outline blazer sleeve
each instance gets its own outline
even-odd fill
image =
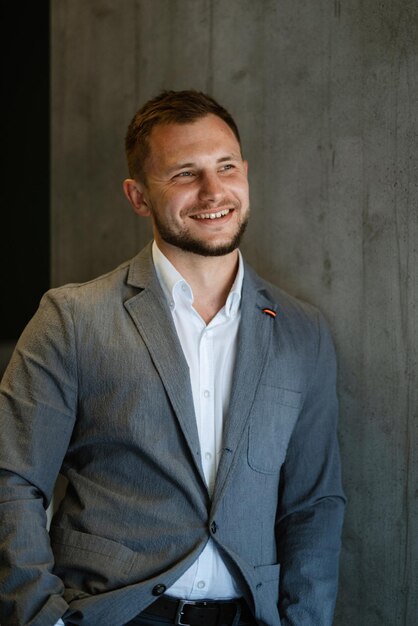
[[[333,344],[323,317],[318,313],[318,340],[317,358],[312,371],[311,379],[297,423],[291,437],[281,477],[281,489],[276,527],[279,561],[281,565],[279,612],[282,626],[332,626],[337,589],[340,541],[345,503],[345,499],[341,484],[339,451],[337,439],[337,422],[338,406],[336,394],[336,362]]]
[[[0,386],[0,619],[2,626],[12,625],[53,626],[69,607],[62,597],[64,589],[62,581],[52,573],[54,561],[46,525],[46,509],[51,499],[56,479],[66,452],[74,425],[77,399],[75,344],[72,319],[63,290],[53,290],[43,297],[38,311],[21,336]]]

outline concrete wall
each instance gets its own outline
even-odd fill
[[[415,0],[333,0],[136,0],[57,0],[52,2],[53,129],[52,190],[52,279],[54,284],[87,279],[131,256],[149,239],[150,229],[132,215],[119,184],[126,174],[122,145],[126,126],[138,106],[164,88],[195,88],[208,91],[228,107],[239,121],[251,175],[253,217],[243,249],[260,274],[321,307],[331,324],[339,355],[340,431],[346,491],[349,498],[341,568],[341,587],[335,623],[340,626],[414,626],[418,613],[418,386],[417,382],[418,360],[418,181],[417,164],[418,142],[418,10]]]

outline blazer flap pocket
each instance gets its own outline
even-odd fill
[[[271,394],[275,397],[277,402],[283,405],[298,409],[301,404],[302,393],[298,391],[280,387],[275,387],[268,385],[263,385],[264,388],[268,388]]]
[[[99,536],[70,529],[66,529],[52,526],[50,531],[51,541],[56,563],[56,568],[65,579],[67,573],[70,578],[74,575],[75,579],[100,572],[109,579],[119,578],[129,573],[136,553],[125,546],[114,541]],[[65,586],[79,588],[80,580],[68,581],[68,583],[79,583]]]
[[[278,581],[280,574],[280,564],[272,564],[268,565],[262,565],[254,567],[255,577],[261,582]]]

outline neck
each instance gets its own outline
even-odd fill
[[[163,242],[158,242],[158,247],[188,283],[192,290],[194,299],[193,306],[207,325],[224,305],[235,279],[238,268],[238,251],[236,250],[227,255],[211,257],[207,257],[184,251]]]

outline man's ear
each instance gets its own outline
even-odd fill
[[[143,217],[147,217],[151,215],[151,212],[149,207],[148,202],[145,196],[145,186],[141,183],[133,179],[126,179],[123,183],[124,192],[128,200],[137,214]]]

